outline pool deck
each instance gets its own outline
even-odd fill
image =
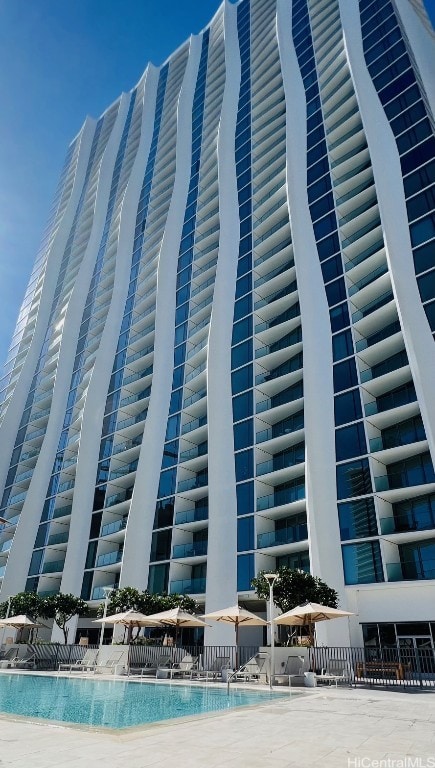
[[[0,768],[127,768],[165,767],[190,768],[303,768],[310,765],[326,768],[406,768],[406,758],[420,758],[420,762],[408,763],[424,768],[435,765],[435,690],[411,692],[340,688],[331,687],[304,690],[302,695],[293,695],[256,707],[231,710],[194,719],[172,721],[122,731],[94,731],[0,716]]]

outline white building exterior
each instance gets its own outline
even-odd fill
[[[1,384],[0,516],[9,522],[0,527],[0,601],[24,589],[46,594],[72,592],[98,607],[108,586],[190,593],[208,612],[239,601],[261,611],[250,583],[256,573],[286,565],[311,571],[339,592],[341,606],[356,613],[349,626],[333,621],[319,630],[326,643],[399,642],[402,636],[435,643],[435,160],[433,63],[434,37],[421,3],[404,0],[240,0],[239,4],[223,3],[206,29],[180,47],[160,69],[150,64],[137,86],[109,107],[98,121],[88,119],[69,149],[46,232],[22,305]],[[232,628],[218,625],[206,631],[207,642],[232,642]]]

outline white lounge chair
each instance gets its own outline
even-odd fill
[[[198,656],[193,656],[188,654],[183,657],[181,661],[173,665],[173,666],[169,671],[169,675],[170,679],[177,677],[185,678],[186,677],[191,677],[192,672],[197,669],[198,661]]]
[[[227,670],[230,669],[230,656],[217,656],[209,669],[196,670],[192,670],[191,675],[192,679],[216,680],[221,679],[223,670]]]
[[[268,671],[269,653],[259,652],[247,662],[243,665],[231,676],[231,680],[236,681],[241,681],[250,682],[254,681],[261,682],[266,682],[266,680]]]
[[[155,661],[151,661],[145,665],[143,664],[138,666],[134,665],[129,667],[128,674],[131,675],[138,674],[141,676],[151,676],[156,675],[158,669],[169,669],[171,665],[171,656],[168,654],[162,654]]]
[[[93,671],[98,674],[100,673],[111,674],[123,674],[127,669],[127,663],[128,647],[117,651],[112,651],[109,656],[104,656],[99,653],[97,661]]]
[[[348,661],[341,659],[330,659],[327,663],[327,665],[320,675],[316,675],[316,683],[335,684],[336,687],[339,682],[348,682],[351,686],[353,676],[352,669]]]
[[[65,671],[92,671],[96,668],[98,653],[98,649],[87,649],[82,659],[79,659],[72,663],[59,663],[58,671],[64,670]]]
[[[304,682],[304,657],[299,655],[289,655],[282,673],[275,674],[274,677],[275,681],[279,684],[287,684],[291,686],[293,682],[299,682],[302,686]]]

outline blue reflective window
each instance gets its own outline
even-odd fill
[[[327,237],[323,240],[317,244],[317,248],[319,256],[320,261],[323,261],[327,259],[331,256],[340,251],[339,239],[337,233],[335,233]]]
[[[177,464],[178,456],[178,440],[176,440],[165,444],[163,452],[162,469],[167,468],[173,466]]]
[[[170,401],[169,414],[177,413],[176,412],[181,410],[182,398],[182,388],[172,392]]]
[[[320,240],[331,233],[335,231],[337,227],[336,217],[334,211],[325,216],[313,225],[314,232],[316,240]]]
[[[334,201],[332,193],[328,193],[322,197],[315,203],[310,206],[310,212],[312,220],[315,221],[319,219],[326,214],[334,210]]]
[[[179,431],[180,419],[180,414],[178,414],[169,417],[167,423],[167,428],[166,433],[165,440],[170,440],[178,436]]]
[[[252,482],[243,483],[236,485],[237,505],[237,515],[245,515],[254,513],[254,483]]]
[[[416,195],[407,201],[408,221],[412,221],[435,209],[435,184],[422,192]]]
[[[346,299],[346,293],[344,279],[340,278],[329,284],[325,287],[328,304],[330,307]]]
[[[417,281],[422,301],[426,301],[435,298],[435,270],[433,270],[421,277],[419,277]]]
[[[246,294],[243,298],[236,301],[234,307],[234,322],[249,314],[252,312],[252,298],[251,294]]]
[[[337,498],[344,499],[370,494],[372,490],[369,466],[367,458],[365,458],[344,464],[338,465],[336,469],[337,481]]]
[[[187,322],[183,322],[182,324],[177,326],[175,330],[175,336],[174,345],[176,346],[182,342],[186,340],[187,336],[188,325]]]
[[[239,342],[252,336],[252,315],[251,315],[234,324],[233,328],[232,339],[232,343],[236,344]]]
[[[174,367],[181,364],[185,361],[186,345],[187,344],[183,343],[176,347],[174,351]]]
[[[234,448],[236,451],[253,445],[253,419],[252,418],[241,422],[234,425]]]
[[[236,396],[233,399],[233,416],[234,422],[241,420],[249,416],[253,415],[253,391],[252,390]]]
[[[363,424],[361,421],[354,424],[337,429],[335,434],[336,460],[340,461],[365,454],[367,453],[367,446]]]
[[[157,497],[160,498],[168,496],[173,495],[175,491],[176,477],[176,468],[172,469],[161,472],[160,477]]]
[[[321,268],[324,281],[326,283],[343,274],[343,269],[341,256],[342,255],[338,254],[327,260],[321,263]]]
[[[378,534],[375,510],[373,497],[371,497],[338,504],[338,510],[341,540],[370,537]]]
[[[435,213],[432,213],[410,226],[411,241],[413,246],[417,246],[435,237]]]
[[[249,266],[249,270],[247,274],[238,279],[236,283],[236,289],[235,298],[237,299],[245,295],[250,292],[252,287],[252,283],[251,266]],[[245,258],[241,259],[239,263],[243,261],[246,258],[248,258],[251,263],[251,256]]]
[[[252,478],[254,473],[254,467],[253,450],[249,449],[235,454],[235,460],[236,482],[238,482]]]
[[[413,171],[420,166],[434,159],[435,151],[435,137],[430,137],[401,157],[401,163],[402,171],[404,175]]]
[[[430,304],[425,305],[425,307],[424,307],[429,324],[432,331],[435,331],[435,302],[431,302]]]
[[[435,183],[435,160],[433,160],[407,176],[404,180],[405,197],[409,197],[429,185]]]
[[[242,552],[252,550],[255,548],[254,539],[254,516],[238,518],[237,522],[237,551]]]
[[[239,555],[237,559],[237,591],[252,591],[251,582],[255,575],[254,566],[254,554],[249,554],[245,555]]]
[[[358,380],[355,362],[354,358],[350,358],[333,366],[333,370],[334,392],[339,392],[343,390],[348,389],[358,384]]]
[[[232,386],[232,393],[236,394],[253,386],[253,368],[252,363],[236,371],[231,374]]]
[[[181,365],[174,369],[173,374],[172,385],[172,389],[176,389],[182,386],[184,378],[184,365]]]
[[[384,581],[379,542],[367,542],[342,546],[342,550],[345,584],[358,584],[380,582]]]
[[[353,345],[351,331],[348,329],[339,333],[338,333],[332,337],[333,357],[334,362],[342,359],[348,357],[353,354]]]
[[[337,306],[330,310],[330,317],[331,329],[333,333],[342,329],[350,324],[349,314],[348,309],[347,303],[344,303],[338,306]]]
[[[248,340],[231,348],[231,368],[234,369],[246,364],[252,359],[252,340]]]
[[[335,425],[337,426],[343,424],[349,423],[358,419],[362,418],[361,401],[358,388],[352,390],[343,394],[339,395],[334,398],[334,403]]]

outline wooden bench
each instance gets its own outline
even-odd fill
[[[367,677],[376,677],[388,675],[390,676],[394,675],[397,680],[404,680],[406,672],[411,665],[400,662],[369,661],[365,662],[357,662],[356,667],[356,678]]]

